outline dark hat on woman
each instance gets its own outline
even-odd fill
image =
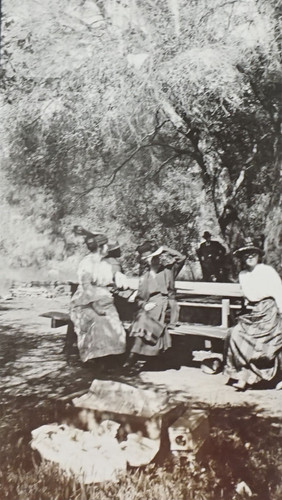
[[[155,251],[157,247],[154,241],[151,241],[147,240],[137,247],[136,250],[139,254],[139,258],[143,260],[147,258],[149,256]]]
[[[259,255],[263,255],[263,251],[257,243],[257,242],[250,237],[247,237],[244,242],[244,245],[238,249],[233,252],[233,255],[240,258],[241,257],[246,254],[251,253],[256,253]]]
[[[107,236],[101,233],[99,234],[87,235],[85,238],[85,243],[90,251],[95,251],[98,247],[103,245],[107,243],[109,241],[108,240]]]
[[[106,235],[104,234],[97,234],[95,237],[98,247],[99,246],[103,245],[108,243],[108,239]]]

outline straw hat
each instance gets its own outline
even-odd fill
[[[215,357],[211,358],[207,358],[202,361],[201,365],[201,369],[204,373],[213,375],[221,372],[223,367],[223,363],[222,363],[221,359],[217,358],[218,357]]]
[[[145,260],[151,257],[155,250],[156,250],[156,246],[154,242],[153,241],[149,241],[147,240],[137,247],[136,251],[140,254],[139,255],[140,260]]]
[[[120,246],[118,242],[116,241],[114,242],[109,242],[108,245],[108,252],[112,252],[115,251],[120,250]]]

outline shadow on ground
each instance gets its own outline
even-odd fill
[[[1,409],[0,432],[0,491],[5,493],[3,498],[10,500],[20,499],[31,500],[48,500],[52,498],[87,500],[93,498],[93,492],[88,494],[72,481],[64,479],[55,467],[55,476],[51,477],[49,472],[39,479],[38,473],[42,473],[40,457],[30,448],[31,431],[41,425],[60,421],[61,417],[62,405],[57,403],[61,398],[76,391],[87,390],[95,377],[108,378],[134,384],[138,383],[144,389],[147,385],[138,378],[115,374],[98,374],[93,367],[82,366],[76,354],[67,355],[63,352],[64,342],[64,335],[47,333],[39,336],[34,333],[23,332],[20,328],[2,327],[0,334],[1,349],[0,388]],[[255,405],[246,404],[242,406],[220,405],[213,406],[199,402],[196,398],[175,390],[170,398],[205,409],[209,412],[211,436],[197,467],[193,472],[184,465],[175,465],[175,459],[169,456],[162,467],[166,480],[178,484],[180,493],[175,494],[174,500],[183,500],[192,498],[188,490],[188,483],[205,496],[193,496],[196,498],[233,500],[239,498],[234,491],[238,482],[245,481],[251,490],[256,500],[277,500],[282,497],[281,474],[282,455],[281,420],[273,417],[263,417]],[[150,369],[161,370],[171,367],[168,358],[151,362]],[[95,498],[119,498],[118,491],[111,490],[113,496],[103,496],[102,488]],[[161,382],[154,387],[159,392],[168,390],[159,377]],[[153,480],[160,474],[155,472],[144,472]]]

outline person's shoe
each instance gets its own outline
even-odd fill
[[[238,381],[237,383],[233,384],[233,389],[234,387],[236,391],[242,392],[246,390],[247,386],[246,382],[242,381]]]
[[[225,384],[225,385],[232,386],[236,383],[236,380],[232,378],[229,378]]]

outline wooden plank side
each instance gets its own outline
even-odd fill
[[[228,320],[230,312],[230,300],[228,299],[223,299],[222,301],[221,320],[221,326],[225,328],[228,328]]]
[[[220,326],[215,326],[203,325],[183,323],[183,324],[168,329],[169,333],[173,335],[191,335],[200,336],[208,338],[215,338],[219,339],[224,340],[227,334],[228,329]]]
[[[175,285],[176,289],[178,293],[185,293],[193,295],[209,295],[213,296],[236,297],[242,297],[242,292],[239,283],[219,283],[188,281],[180,281],[176,280]],[[138,289],[139,281],[140,277],[127,277],[129,288],[134,290]]]
[[[180,302],[179,300],[178,305],[181,306],[197,307],[212,308],[222,308],[222,302],[215,303],[201,302],[192,302],[186,301]]]
[[[198,302],[178,301],[178,305],[181,306],[197,307],[210,308],[222,308],[222,301],[217,303]],[[238,310],[242,309],[242,306],[238,304],[230,304],[229,308]],[[246,309],[249,310],[249,308]]]
[[[39,315],[42,317],[50,318],[56,320],[64,321],[69,321],[70,317],[70,316],[68,312],[56,311],[50,311]]]
[[[180,281],[175,282],[176,289],[178,293],[185,293],[193,295],[210,295],[214,296],[235,297],[242,297],[242,291],[239,283],[216,283],[202,282]]]

